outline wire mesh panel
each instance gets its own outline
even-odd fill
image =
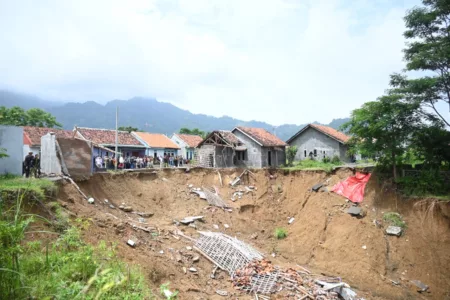
[[[211,192],[209,189],[203,187],[203,191],[207,201],[210,205],[224,208],[228,206],[220,196],[216,193]]]
[[[211,232],[200,232],[201,236],[196,242],[195,246],[203,252],[221,268],[233,275],[235,271],[246,265],[251,261],[255,259],[262,259],[262,255],[251,247],[236,239],[221,233]]]
[[[254,292],[264,294],[270,294],[275,292],[276,290],[276,285],[278,277],[278,273],[268,273],[270,274],[259,275],[261,274],[252,276],[251,281],[251,283],[249,287],[244,287],[243,290],[252,293]]]

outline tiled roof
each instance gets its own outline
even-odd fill
[[[200,146],[204,143],[211,138],[213,138],[216,133],[219,136],[228,143],[235,146],[242,144],[242,143],[231,131],[219,130],[214,130],[216,131],[212,131],[205,139],[200,142],[198,146]]]
[[[220,130],[218,131],[217,131],[224,139],[233,144],[239,144],[243,143],[230,131]]]
[[[343,143],[346,143],[350,138],[350,137],[339,131],[333,128],[327,126],[314,124],[310,124],[310,126],[326,134],[339,141]]]
[[[203,138],[197,135],[183,134],[176,134],[179,138],[185,142],[188,146],[193,148],[197,147],[199,143],[203,140]]]
[[[115,145],[115,135],[116,131],[108,129],[98,129],[81,127],[77,127],[78,132],[82,135],[85,139],[101,145]],[[118,144],[121,145],[139,146],[143,146],[131,133],[124,131],[118,131]]]
[[[237,129],[243,132],[258,142],[262,145],[266,147],[271,147],[284,146],[288,145],[286,143],[274,135],[270,133],[266,130],[262,128],[239,127],[238,127],[237,128]]]
[[[175,143],[166,136],[163,134],[154,133],[140,132],[133,132],[133,134],[134,134],[144,141],[149,147],[156,148],[157,148],[181,149]]]
[[[29,126],[25,126],[23,127],[24,133],[24,144],[29,144],[30,142],[32,146],[40,146],[41,142],[41,137],[45,135],[50,132],[54,132],[55,133],[57,137],[72,138],[73,136],[73,132],[69,130],[65,130],[52,128],[36,127]]]

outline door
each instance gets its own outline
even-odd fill
[[[272,166],[272,160],[271,153],[272,155],[271,151],[268,151],[268,166]]]

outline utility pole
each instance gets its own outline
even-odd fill
[[[116,160],[115,167],[115,171],[117,171],[117,167],[119,162],[118,147],[118,105],[116,108],[116,124],[115,141],[115,152]]]

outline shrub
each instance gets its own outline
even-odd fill
[[[390,225],[397,226],[403,228],[407,227],[406,226],[406,224],[402,219],[401,215],[397,213],[393,212],[388,212],[383,215],[383,220],[390,224]]]
[[[323,163],[330,163],[331,161],[331,159],[329,157],[325,156],[322,160]]]
[[[435,196],[448,195],[450,192],[450,185],[445,183],[445,181],[441,173],[437,170],[421,170],[418,176],[416,177],[407,176],[397,179],[398,188],[404,195],[409,196],[428,196],[432,195]]]
[[[288,165],[292,166],[296,155],[298,150],[297,146],[288,146],[286,150],[286,156]]]
[[[286,238],[288,234],[287,235],[287,230],[284,228],[276,228],[275,231],[275,237],[278,239],[282,239]]]
[[[341,161],[339,157],[340,156],[334,155],[332,159],[331,158],[331,163],[336,165],[341,164]]]

